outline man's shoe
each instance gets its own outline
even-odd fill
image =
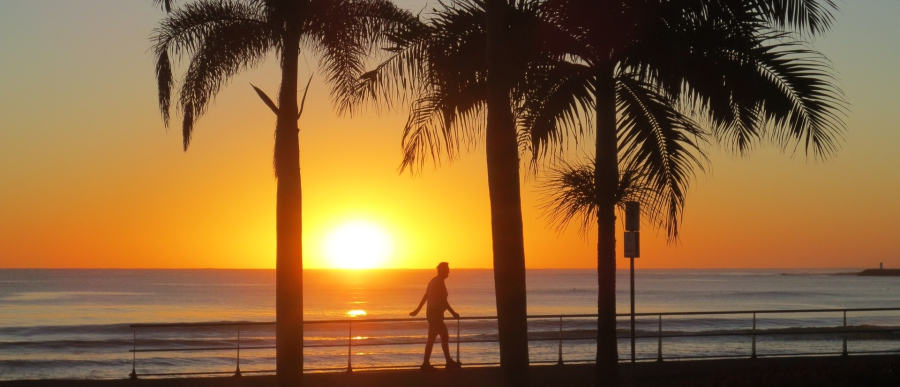
[[[454,370],[461,369],[461,363],[456,361],[451,360],[449,361],[448,361],[445,367],[448,370]]]
[[[429,363],[424,363],[420,366],[420,370],[424,372],[434,371],[435,369],[435,367]]]

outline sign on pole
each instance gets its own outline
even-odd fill
[[[626,231],[624,234],[624,256],[627,258],[636,258],[640,257],[640,249],[639,232]]]
[[[640,215],[639,202],[630,201],[625,203],[625,231],[632,231],[636,232],[640,231]]]
[[[640,243],[639,239],[640,219],[640,206],[638,202],[633,201],[625,202],[625,222],[624,245],[624,256],[630,258],[636,258],[640,256]]]

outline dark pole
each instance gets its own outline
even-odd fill
[[[626,217],[624,239],[624,247],[625,256],[630,259],[630,328],[631,350],[631,385],[635,384],[636,343],[635,300],[635,258],[640,257],[640,243],[639,239],[640,219],[640,206],[638,202],[630,201],[625,203],[625,212]]]
[[[636,362],[635,349],[635,258],[631,257],[630,260],[630,286],[631,290],[630,294],[631,308],[631,359],[632,364]]]

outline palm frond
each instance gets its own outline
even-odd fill
[[[404,128],[402,139],[403,159],[400,166],[400,172],[407,170],[414,174],[421,172],[428,160],[439,166],[444,161],[453,161],[459,156],[461,151],[473,149],[484,128],[484,105],[483,98],[477,98],[474,102],[463,107],[454,103],[454,96],[431,93],[419,98],[412,104],[407,122]]]
[[[265,16],[253,2],[248,0],[201,0],[196,2],[190,3],[181,8],[177,9],[161,21],[159,26],[154,29],[151,39],[154,53],[158,55],[165,50],[179,60],[186,55],[192,55],[205,40],[207,36],[211,36],[213,31],[223,25],[239,23],[256,23],[264,25],[268,22]],[[272,34],[276,34],[275,26],[268,25]]]
[[[533,66],[527,73],[525,81],[519,84],[518,91],[524,95],[517,112],[518,122],[529,146],[533,165],[552,148],[558,148],[569,136],[580,137],[583,133],[583,128],[592,126],[588,120],[593,106],[593,76],[589,69],[582,65],[563,62],[558,62],[540,66]]]
[[[561,166],[554,167],[550,170],[546,177],[539,181],[538,185],[541,196],[539,207],[542,212],[542,217],[546,218],[550,224],[554,226],[557,232],[563,232],[571,222],[577,222],[579,226],[579,231],[582,236],[586,236],[596,218],[598,206],[598,199],[596,189],[594,167],[590,161],[579,165],[573,165],[562,161]]]
[[[763,116],[775,126],[771,136],[783,147],[787,147],[793,140],[798,144],[803,143],[807,153],[811,151],[816,158],[827,158],[836,152],[845,127],[842,117],[847,108],[841,90],[835,86],[828,62],[821,54],[796,42],[769,44],[757,50],[754,60],[760,81],[758,85],[762,97],[759,105]]]
[[[540,163],[553,149],[558,157],[566,151],[567,138],[575,139],[576,143],[584,133],[584,128],[592,126],[590,119],[593,108],[593,74],[588,64],[581,60],[583,45],[560,25],[553,22],[543,2],[525,2],[510,14],[513,44],[519,47],[511,57],[516,82],[512,91],[518,125],[520,129],[520,147],[531,155],[531,171],[536,173]]]
[[[153,5],[158,6],[167,13],[171,12],[172,5],[175,3],[175,0],[153,0]]]
[[[539,180],[540,204],[541,214],[558,232],[562,232],[573,222],[578,224],[579,234],[583,237],[587,237],[588,233],[594,226],[599,205],[593,160],[587,160],[581,164],[575,165],[563,161],[552,168],[545,178]],[[657,194],[653,187],[647,185],[646,176],[635,170],[625,170],[620,172],[615,197],[616,204],[622,211],[627,201],[637,201],[646,207],[656,201]]]
[[[696,169],[703,170],[707,159],[697,143],[705,141],[706,133],[692,120],[678,110],[675,101],[661,94],[658,88],[626,73],[617,79],[617,100],[619,151],[624,169],[634,171],[642,177],[641,185],[648,187],[649,192],[653,192],[652,198],[646,199],[645,212],[665,230],[670,242],[677,240],[679,224],[683,211],[687,189]]]
[[[411,167],[421,167],[421,161],[428,157],[436,162],[439,157],[456,158],[461,144],[472,145],[476,139],[470,136],[480,127],[471,121],[478,113],[486,95],[484,91],[487,70],[485,16],[484,3],[479,1],[454,1],[435,10],[432,16],[425,21],[411,17],[386,34],[388,58],[371,71],[363,74],[352,91],[354,103],[367,100],[389,107],[399,100],[413,99],[410,116],[404,132],[404,159],[401,170]],[[546,143],[533,148],[526,139],[532,127],[536,128],[534,139],[536,144],[565,137],[555,130],[558,122],[564,130],[580,130],[582,124],[579,115],[590,106],[590,84],[584,64],[566,64],[566,50],[560,50],[562,33],[539,15],[537,2],[521,2],[507,8],[509,20],[518,49],[510,53],[508,70],[515,82],[510,97],[518,118],[519,126],[527,129],[520,132],[520,144],[524,144],[523,149],[536,149],[538,153],[547,151]],[[439,147],[435,141],[447,141]],[[452,125],[460,125],[459,130],[453,129]],[[545,101],[544,96],[553,97]]]
[[[763,15],[773,23],[775,27],[782,30],[793,29],[812,34],[821,34],[830,29],[834,21],[833,12],[837,12],[837,6],[834,0],[754,0],[753,6]]]
[[[269,107],[271,111],[277,115],[279,113],[279,109],[273,100],[263,91],[254,85],[252,83],[251,86],[263,102]]]
[[[168,127],[170,118],[171,94],[174,87],[174,79],[171,67],[171,63],[168,54],[168,50],[163,50],[157,54],[156,75],[158,86],[158,102],[160,111],[162,115],[165,127]]]
[[[303,35],[304,41],[316,51],[320,53],[319,66],[325,70],[326,80],[332,87],[332,97],[339,110],[347,109],[342,104],[342,97],[335,91],[351,89],[356,83],[358,78],[364,71],[365,60],[370,50],[359,39],[363,29],[356,19],[344,17],[343,13],[353,8],[339,5],[334,7],[321,7],[315,12],[316,18],[312,21],[309,32]]]
[[[165,121],[168,121],[171,92],[173,82],[169,57],[173,55],[179,58],[185,55],[190,55],[190,62],[181,86],[179,103],[183,116],[183,138],[185,150],[189,145],[194,123],[205,111],[209,104],[229,79],[239,71],[255,66],[263,60],[268,51],[278,45],[278,36],[266,22],[258,9],[237,1],[206,0],[189,4],[171,13],[155,31],[153,39],[156,43],[153,49],[157,56],[157,72],[160,106]]]
[[[829,63],[821,54],[807,47],[804,43],[791,40],[791,33],[767,31],[749,17],[747,22],[748,30],[736,34],[730,24],[716,21],[698,22],[688,27],[672,27],[672,23],[662,27],[645,42],[637,42],[623,51],[623,64],[628,71],[640,74],[642,79],[660,85],[671,97],[681,100],[684,105],[708,118],[718,139],[742,154],[746,154],[760,138],[772,138],[784,148],[793,140],[805,144],[805,149],[816,157],[826,158],[836,150],[844,125],[841,118],[846,107],[841,90],[836,87]]]
[[[401,33],[397,32],[389,34],[393,43],[384,49],[391,54],[373,69],[362,74],[354,85],[348,90],[338,90],[346,95],[342,97],[347,102],[343,105],[347,111],[368,101],[381,108],[392,109],[395,104],[407,102],[410,95],[415,95],[424,89],[427,57],[431,44],[429,40],[430,32],[428,27],[419,22],[417,26],[409,26]]]
[[[299,110],[297,116],[297,120],[301,117],[303,113],[305,108],[305,104],[308,93],[313,77],[313,75],[311,74],[304,89],[302,97],[300,103]]]
[[[419,23],[417,17],[386,0],[352,0],[331,3],[320,12],[314,23],[310,23],[309,41],[322,53],[321,63],[332,86],[331,96],[339,112],[352,114],[363,100],[360,95],[361,79],[366,79],[365,66],[377,46],[387,44],[393,37],[414,29]]]
[[[400,166],[400,171],[420,172],[428,159],[436,164],[456,159],[462,150],[472,150],[479,140],[478,134],[483,128],[483,107],[486,94],[485,81],[483,10],[470,3],[454,8],[449,7],[438,11],[427,24],[418,21],[403,25],[389,36],[391,56],[374,70],[365,74],[355,87],[357,95],[364,95],[376,100],[380,98],[390,105],[396,99],[412,98],[409,117],[403,133],[402,146],[404,156]]]

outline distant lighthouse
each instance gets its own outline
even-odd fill
[[[883,262],[879,264],[879,270],[883,270]]]

